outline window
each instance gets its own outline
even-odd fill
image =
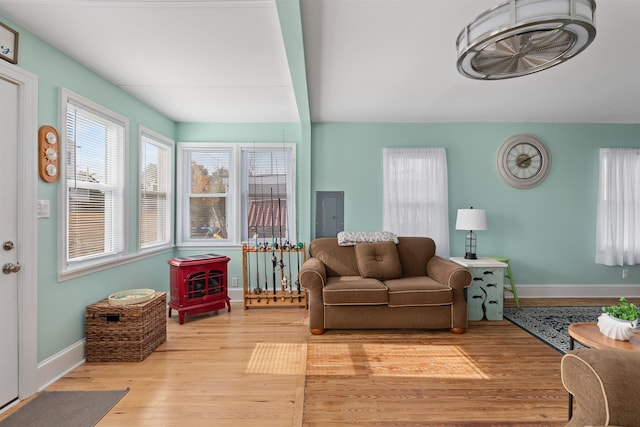
[[[284,243],[289,242],[295,244],[295,234],[291,228],[293,219],[291,206],[295,205],[291,191],[293,174],[291,170],[292,163],[291,158],[292,150],[284,148],[249,148],[242,148],[242,180],[243,184],[242,203],[244,210],[242,217],[242,240],[248,242]]]
[[[217,240],[229,242],[229,230],[235,225],[228,222],[233,217],[228,214],[232,207],[232,192],[235,187],[235,183],[230,172],[232,157],[232,149],[224,147],[188,147],[183,146],[180,151],[180,175],[183,179],[181,188],[182,192],[182,214],[179,226],[181,231],[180,235],[182,242],[201,243],[207,244],[212,240]]]
[[[596,232],[596,263],[608,265],[634,265],[640,263],[640,149],[631,148],[624,149],[601,148],[600,153],[599,181]]]
[[[178,237],[179,245],[236,245],[242,242],[272,242],[276,240],[280,243],[293,239],[295,232],[294,145],[280,146],[261,144],[259,148],[247,144],[181,143],[178,151],[179,207],[178,220],[179,224]]]
[[[420,148],[385,148],[383,154],[384,187],[383,202],[383,226],[385,231],[390,231],[401,236],[421,236],[430,237],[435,241],[437,254],[449,258],[448,192],[446,152],[444,148]]]
[[[139,193],[139,242],[141,250],[145,250],[168,247],[172,245],[173,214],[173,142],[142,127],[139,134],[140,148]]]
[[[61,94],[62,111],[66,114],[62,126],[62,141],[65,154],[64,173],[63,227],[64,253],[62,271],[69,271],[87,266],[109,262],[125,253],[125,207],[126,195],[125,158],[128,129],[128,120],[100,106],[69,91],[62,89]]]

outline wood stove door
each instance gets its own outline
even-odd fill
[[[218,270],[204,270],[202,271],[194,272],[188,276],[186,281],[187,287],[187,302],[197,300],[205,300],[215,298],[217,294],[223,294],[223,273]]]

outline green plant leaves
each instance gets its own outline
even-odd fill
[[[625,297],[621,297],[619,300],[620,304],[618,305],[613,305],[606,307],[603,306],[601,309],[604,313],[607,313],[611,316],[622,320],[626,320],[630,321],[638,319],[639,315],[636,305],[627,301]]]

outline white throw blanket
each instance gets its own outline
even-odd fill
[[[393,233],[385,231],[373,232],[361,232],[343,231],[338,233],[337,237],[339,246],[353,246],[359,243],[381,242],[392,241],[396,244],[398,244],[398,237]]]

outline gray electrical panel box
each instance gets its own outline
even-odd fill
[[[344,192],[340,191],[317,191],[316,194],[316,238],[325,237],[336,237],[338,233],[344,230]]]

